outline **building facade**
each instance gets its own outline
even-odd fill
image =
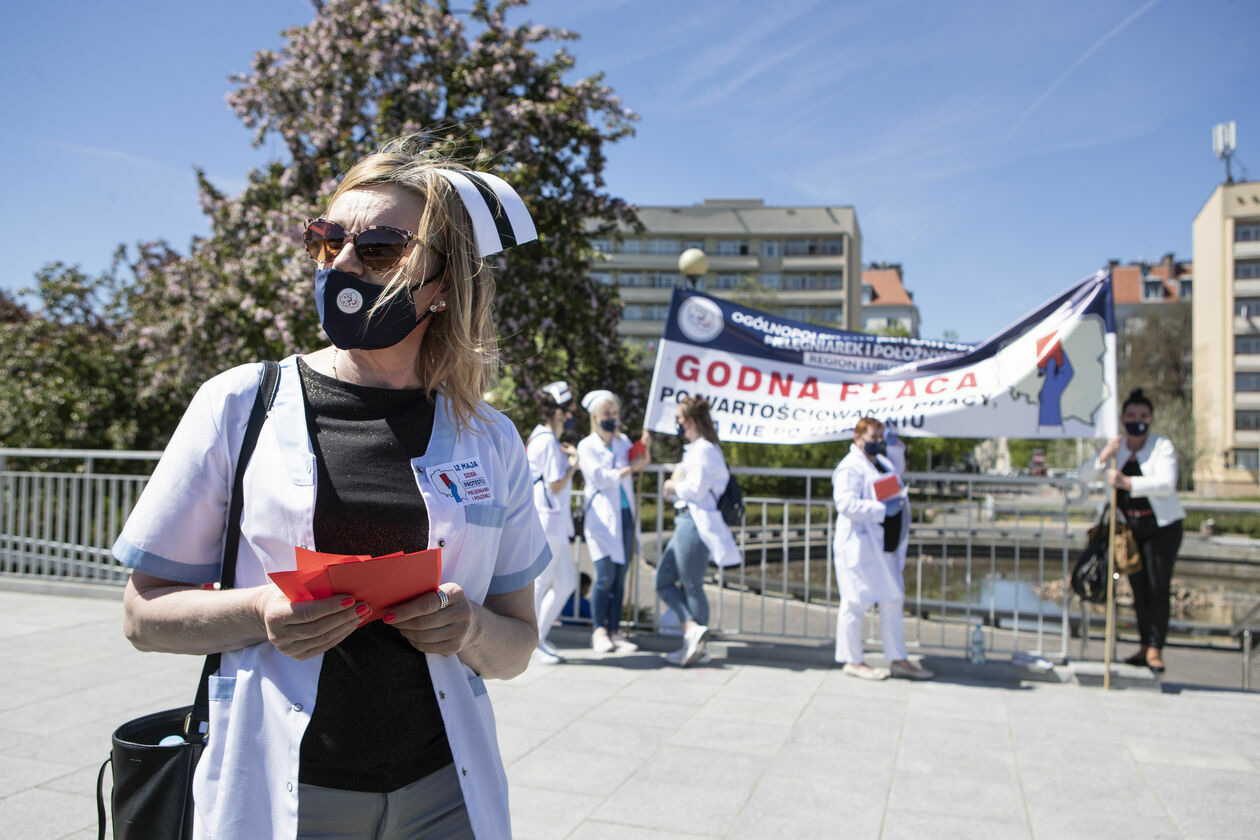
[[[1215,189],[1193,221],[1193,390],[1198,458],[1195,473],[1197,490],[1212,495],[1256,494],[1260,477],[1260,182],[1224,183]]]
[[[708,272],[697,279],[695,288],[715,296],[740,299],[749,305],[787,317],[843,329],[861,329],[861,232],[852,206],[769,207],[760,199],[709,199],[692,206],[656,206],[636,208],[642,232],[625,227],[614,236],[591,240],[599,256],[592,266],[592,276],[600,283],[617,286],[625,308],[619,330],[623,337],[652,353],[663,331],[673,287],[689,283],[679,274],[678,257],[685,249],[698,248],[708,256]]]
[[[868,332],[894,333],[903,329],[906,335],[913,338],[920,338],[920,314],[912,294],[905,289],[902,267],[898,264],[884,262],[870,264],[862,273],[861,305],[862,329]]]

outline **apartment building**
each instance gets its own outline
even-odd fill
[[[619,329],[622,336],[652,352],[663,331],[673,287],[689,283],[679,274],[678,255],[690,248],[702,249],[708,257],[708,272],[697,279],[696,289],[721,297],[732,297],[785,317],[851,330],[861,329],[861,235],[854,208],[846,206],[770,207],[760,199],[707,199],[697,205],[638,207],[637,214],[644,229],[640,232],[624,226],[615,236],[591,240],[599,256],[592,266],[592,276],[600,283],[617,286],[625,308]]]
[[[909,337],[920,338],[920,313],[911,293],[904,286],[902,268],[898,263],[873,263],[863,270],[861,296],[862,330],[870,332],[886,332],[904,330]]]
[[[1195,472],[1197,490],[1212,495],[1257,494],[1260,481],[1260,181],[1218,185],[1195,218],[1192,226],[1194,294],[1192,300],[1193,338],[1193,397],[1196,426],[1196,444],[1200,455]]]

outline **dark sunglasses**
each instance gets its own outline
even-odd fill
[[[347,232],[342,225],[323,219],[307,220],[304,231],[303,240],[307,253],[319,263],[328,263],[334,260],[348,240],[353,248],[358,259],[367,268],[377,271],[393,268],[403,258],[409,242],[415,238],[414,234],[402,229],[386,226],[374,226],[352,234]]]

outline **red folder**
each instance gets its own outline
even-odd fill
[[[644,444],[641,440],[635,442],[628,451],[628,460],[632,462],[647,450]]]
[[[293,603],[330,597],[335,594],[346,593],[371,606],[373,611],[369,620],[375,620],[384,615],[387,608],[436,589],[441,577],[441,550],[437,549],[408,553],[399,552],[381,556],[324,554],[297,547],[296,556],[298,568],[292,571],[273,572],[268,575]]]
[[[901,490],[901,484],[897,474],[891,474],[874,481],[873,486],[877,500],[884,501],[899,494]]]

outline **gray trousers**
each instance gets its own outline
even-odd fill
[[[376,793],[339,790],[304,784],[299,787],[298,840],[463,840],[474,837],[463,799],[456,768],[451,764],[409,785],[389,793]]]

